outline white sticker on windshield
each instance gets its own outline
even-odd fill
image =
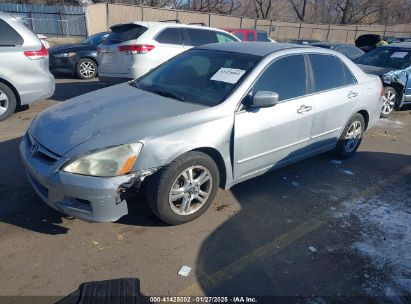
[[[391,58],[401,58],[401,59],[406,57],[408,54],[408,52],[394,52],[391,56]]]
[[[234,84],[240,79],[245,72],[245,70],[236,69],[228,68],[221,68],[209,79],[211,80],[229,83]]]

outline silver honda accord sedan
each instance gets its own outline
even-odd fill
[[[251,44],[226,43],[208,45],[192,49],[175,57],[137,80],[103,89],[77,97],[49,108],[35,118],[21,143],[20,150],[30,183],[41,198],[50,206],[66,214],[89,221],[114,221],[127,214],[127,193],[137,191],[142,184],[150,207],[157,216],[169,224],[179,224],[195,219],[205,212],[212,202],[219,187],[227,189],[238,183],[269,171],[332,149],[337,157],[344,158],[351,156],[360,144],[364,133],[378,119],[382,106],[382,85],[379,77],[366,74],[343,55],[330,50],[286,44],[255,43]]]

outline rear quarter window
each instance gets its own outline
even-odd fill
[[[324,91],[355,84],[356,80],[352,73],[340,59],[336,57],[331,55],[315,54],[310,54],[309,57],[313,73],[314,79],[314,92],[319,92]]]
[[[17,31],[12,28],[8,23],[1,19],[0,20],[0,47],[3,46],[19,46],[23,44],[24,42],[23,38],[19,35]]]
[[[112,31],[107,38],[107,39],[104,40],[102,44],[105,45],[117,44],[125,42],[131,40],[135,40],[139,38],[146,30],[147,32],[147,27],[141,26],[142,25],[130,24],[121,24],[123,25],[112,26],[111,29]]]
[[[198,29],[187,28],[186,30],[188,37],[189,41],[189,45],[196,46],[198,46],[211,43],[217,43],[218,39],[215,32],[210,30],[206,30]]]

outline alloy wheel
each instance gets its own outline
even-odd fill
[[[174,180],[169,193],[169,203],[172,210],[179,215],[188,215],[196,212],[205,204],[211,193],[212,187],[212,176],[208,169],[202,166],[193,166],[186,169],[178,175],[178,177]]]
[[[95,64],[93,62],[89,61],[85,61],[81,63],[79,69],[81,75],[85,78],[90,78],[94,77],[96,70]]]
[[[385,92],[383,98],[383,106],[382,113],[386,115],[391,113],[393,111],[395,106],[396,96],[395,92],[389,90]]]
[[[0,115],[1,115],[6,112],[9,106],[9,100],[7,96],[4,92],[0,90]]]
[[[360,121],[354,121],[350,126],[346,134],[345,139],[344,147],[346,152],[349,153],[355,150],[359,143],[361,139],[362,133],[362,126]]]

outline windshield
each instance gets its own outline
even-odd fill
[[[226,98],[253,68],[261,57],[247,54],[209,50],[194,49],[186,52],[172,59],[134,82],[134,86],[140,89],[182,101],[209,106],[214,106],[223,102]]]
[[[407,49],[403,49],[391,47],[379,47],[366,54],[359,58],[355,63],[359,64],[397,69],[403,69],[411,64],[410,58],[411,54],[411,50]]]

